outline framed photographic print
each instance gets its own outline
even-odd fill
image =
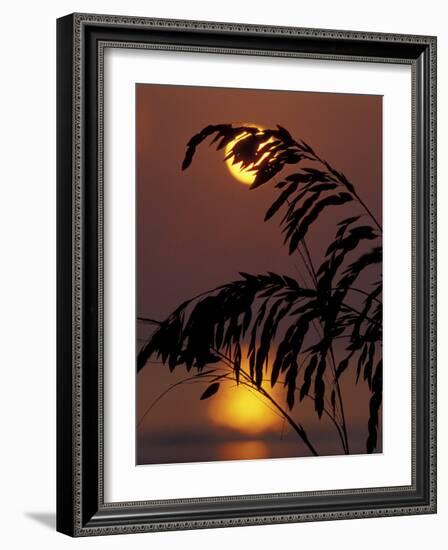
[[[75,536],[430,513],[436,512],[435,313],[436,39],[431,37],[79,14],[58,19],[58,454],[57,529]]]

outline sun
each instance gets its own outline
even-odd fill
[[[234,163],[234,158],[231,154],[232,149],[236,143],[250,136],[249,132],[242,132],[241,134],[237,135],[235,139],[228,143],[225,149],[226,166],[233,177],[240,182],[247,185],[251,185],[254,181],[256,176],[256,168],[270,153],[265,153],[257,162],[244,167],[242,162]],[[259,145],[258,150],[267,143],[273,139],[270,138]],[[245,124],[245,126],[252,126],[262,132],[263,128],[249,124]]]
[[[243,167],[243,162],[237,163],[233,162],[234,158],[233,156],[229,156],[235,144],[244,139],[250,135],[247,131],[240,134],[226,146],[225,150],[226,164],[232,176],[239,181],[247,185],[251,185],[255,181],[256,171],[250,167],[252,166]]]
[[[280,426],[281,420],[269,405],[267,401],[254,390],[250,390],[242,385],[234,387],[223,387],[214,399],[210,400],[209,404],[208,415],[215,424],[233,429],[251,436],[274,430]]]

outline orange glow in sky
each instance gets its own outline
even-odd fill
[[[273,407],[267,400],[254,389],[250,389],[240,384],[238,386],[229,383],[223,384],[218,392],[209,402],[209,406],[208,413],[211,419],[215,424],[235,429],[242,433],[250,435],[256,435],[268,431],[281,430],[282,423],[282,419],[274,412]],[[267,389],[272,396],[273,390],[267,387]]]

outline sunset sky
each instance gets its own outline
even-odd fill
[[[223,152],[202,144],[189,169],[183,172],[181,166],[187,143],[193,135],[209,124],[228,123],[252,124],[265,128],[285,127],[297,139],[304,139],[323,158],[346,175],[377,218],[381,221],[382,147],[382,96],[246,90],[138,84],[136,88],[137,200],[137,315],[163,320],[183,301],[204,291],[239,278],[238,272],[265,273],[269,271],[296,277],[306,277],[298,259],[287,254],[276,217],[263,223],[265,212],[278,194],[272,182],[254,191],[233,177],[226,166]],[[298,456],[309,454],[302,443],[283,421],[244,388],[226,387],[210,400],[199,400],[206,386],[194,384],[176,386],[162,397],[145,417],[137,429],[137,464]],[[355,387],[353,377],[348,376],[342,384],[352,452],[365,452],[366,427],[368,415],[368,391],[361,382]],[[160,363],[149,362],[137,377],[137,422],[160,394],[187,375],[183,366],[172,373]],[[315,415],[312,404],[303,404],[300,420],[312,434],[321,455],[341,453],[340,443],[331,424]],[[313,258],[318,262],[333,237],[335,223],[341,215],[333,208],[307,238]],[[151,333],[151,327],[138,324],[138,350]],[[281,400],[284,389],[274,388]]]

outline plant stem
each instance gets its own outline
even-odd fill
[[[163,323],[161,322],[150,318],[142,317],[137,317],[137,320],[143,322],[147,324],[159,325],[159,326]]]
[[[309,440],[305,430],[302,426],[297,424],[287,412],[263,388],[254,385],[248,373],[241,369],[240,373],[247,381],[243,384],[254,389],[266,398],[279,412],[282,417],[287,420],[291,426],[298,434],[310,451],[315,456],[319,455]],[[216,371],[212,371],[206,372],[186,378],[172,385],[158,396],[156,400],[148,407],[137,423],[137,427],[139,427],[149,412],[160,399],[170,391],[181,384],[198,379],[204,379],[212,374]],[[221,357],[221,358],[229,367],[233,368],[234,362],[226,355],[216,348],[212,348],[212,351]],[[344,442],[342,437],[341,430],[334,416],[324,407],[324,411],[334,424],[342,441],[344,447]],[[161,325],[161,322],[147,317],[138,317],[138,320],[150,324]],[[312,396],[306,395],[312,400]]]
[[[379,223],[376,218],[368,207],[355,191],[352,191],[353,194],[369,215],[381,233],[382,233],[382,227]]]
[[[348,287],[347,291],[348,290],[360,293],[370,298],[371,298],[370,294],[368,292],[358,288],[352,287]],[[377,302],[377,303],[382,304],[382,301],[377,298],[373,297],[372,299]],[[329,290],[333,291],[337,291],[341,289],[337,288],[332,288]]]
[[[309,440],[305,431],[301,425],[296,424],[294,420],[290,416],[264,389],[260,387],[258,391],[276,407],[297,433],[314,456],[318,456],[317,452]]]
[[[187,382],[192,380],[196,380],[197,378],[206,377],[203,373],[200,375],[197,374],[190,377],[185,378],[171,385],[158,396],[145,411],[141,418],[138,420],[137,427],[138,428],[152,408],[170,391],[176,387]]]
[[[346,304],[347,303],[342,302],[340,305],[344,308],[349,310],[355,313],[359,316],[361,315],[361,311],[360,313],[358,310],[351,306]],[[364,316],[364,318],[370,322],[375,324],[380,325],[380,323],[371,318],[367,316]]]
[[[278,410],[300,437],[310,451],[314,456],[318,456],[317,452],[309,440],[305,430],[302,426],[297,424],[289,414],[277,402],[274,398],[261,387],[255,386],[258,392],[271,402],[274,407]],[[229,363],[233,364],[232,360],[224,354],[215,348],[211,348],[212,351],[217,354]],[[253,383],[248,373],[247,373],[242,369],[240,369],[240,376],[242,375],[246,380],[250,381],[252,387]]]
[[[350,454],[348,438],[346,427],[346,423],[344,411],[343,400],[341,391],[338,379],[336,373],[336,364],[333,350],[333,346],[331,344],[330,349],[330,353],[332,361],[333,366],[335,383],[342,420],[342,428],[345,440],[345,448],[346,454]]]
[[[333,350],[331,345],[330,347],[330,352],[333,366],[333,370],[334,378],[333,382],[336,388],[337,395],[339,407],[341,414],[341,422],[343,434],[344,437],[341,437],[341,441],[345,454],[349,454],[349,448],[347,431],[343,405],[343,398],[338,379],[336,375],[336,365]],[[302,243],[308,259],[310,265],[314,280],[315,286],[317,291],[318,282],[317,281],[317,276],[311,256],[305,240],[303,237]],[[339,436],[341,435],[338,429]]]
[[[347,189],[345,182],[341,178],[338,173],[334,170],[330,164],[322,159],[316,154],[314,153],[315,158],[317,162],[319,162],[327,168],[332,175],[336,178],[338,182],[346,188],[357,200],[365,210],[371,218],[372,220],[380,231],[382,234],[382,227],[379,223],[376,218],[368,207],[364,202],[359,196],[354,189]]]
[[[317,277],[317,276],[311,256],[306,242],[305,237],[303,237],[302,240],[302,245],[308,260],[310,267],[313,281],[315,286],[317,291],[318,282]]]
[[[342,401],[342,396],[339,384],[336,375],[336,367],[333,354],[332,354],[334,377],[334,383],[336,387],[341,415],[342,432],[338,423],[334,417],[331,417],[337,429],[345,455],[349,453],[348,439],[345,418]],[[314,286],[317,292],[318,285],[317,274],[305,239],[304,237],[297,248],[298,252]],[[312,324],[319,337],[321,336],[314,320],[313,319]],[[304,255],[300,249],[300,244],[301,244],[304,251]],[[287,200],[288,207],[291,207],[289,200]]]

